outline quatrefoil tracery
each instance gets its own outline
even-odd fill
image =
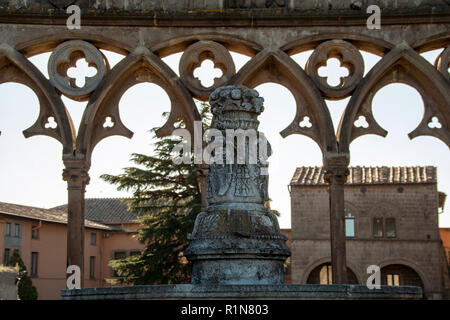
[[[351,95],[352,92],[356,87],[363,76],[364,70],[364,62],[361,54],[355,46],[348,42],[341,40],[330,40],[319,45],[314,51],[308,60],[305,69],[306,73],[310,76],[312,80],[326,98],[333,100],[342,99]],[[327,77],[321,77],[318,72],[319,68],[327,66],[327,61],[332,58],[335,58],[339,60],[342,66],[348,69],[348,75],[340,78],[340,83],[336,86],[330,86],[327,80]]]
[[[97,87],[103,78],[107,71],[107,64],[106,59],[96,47],[86,41],[76,40],[64,42],[56,47],[50,57],[48,64],[48,71],[51,83],[63,94],[72,99],[79,101],[83,101],[87,100],[89,96]],[[73,78],[68,75],[68,70],[77,66],[77,61],[84,58],[89,67],[94,67],[98,70],[94,76],[85,76],[84,86],[80,87],[76,85],[77,79]]]
[[[192,93],[194,97],[200,100],[207,101],[211,93],[218,87],[225,85],[232,77],[235,73],[235,66],[232,57],[226,48],[217,42],[209,41],[199,41],[188,47],[184,52],[180,60],[179,67],[180,76],[185,85]],[[200,80],[194,76],[194,71],[201,65],[204,60],[211,60],[214,64],[214,68],[219,68],[222,72],[222,76],[214,79],[214,83],[212,86],[208,87],[203,86]]]

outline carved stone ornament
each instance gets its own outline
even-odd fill
[[[51,83],[62,93],[68,97],[78,101],[85,101],[89,96],[97,87],[103,78],[107,71],[104,55],[94,46],[86,41],[76,40],[64,42],[55,48],[50,57],[48,64],[48,71]],[[76,62],[83,57],[90,67],[94,67],[98,70],[95,75],[91,77],[85,77],[85,83],[83,87],[79,87],[75,84],[76,79],[70,77],[67,73],[68,69],[76,66]]]
[[[179,69],[180,76],[188,89],[192,92],[194,97],[200,100],[206,101],[211,93],[218,87],[227,83],[235,73],[235,66],[232,57],[226,48],[217,42],[209,41],[199,41],[188,47],[184,52],[180,60]],[[208,59],[212,60],[214,63],[214,67],[219,68],[223,73],[221,77],[214,79],[214,84],[209,88],[204,87],[198,78],[194,77],[194,70],[199,67],[203,61]]]
[[[314,51],[308,60],[305,70],[322,93],[325,98],[334,99],[341,99],[351,95],[352,92],[356,87],[363,76],[364,72],[364,61],[358,49],[350,43],[342,40],[330,40],[319,45]],[[348,68],[349,75],[345,77],[341,77],[340,82],[337,86],[330,86],[327,81],[327,77],[320,77],[317,70],[321,67],[326,66],[327,62],[329,58],[335,58],[339,60],[342,67]]]
[[[281,234],[277,218],[264,204],[268,199],[268,190],[267,162],[260,158],[260,151],[264,150],[267,157],[271,154],[270,146],[257,130],[259,123],[257,117],[264,110],[263,101],[257,91],[243,86],[225,86],[217,89],[210,95],[210,104],[213,115],[212,127],[227,138],[222,142],[225,150],[231,140],[234,148],[233,156],[225,153],[222,163],[211,163],[207,175],[207,195],[208,205],[205,212],[198,213],[193,231],[190,236],[191,244],[184,254],[193,264],[192,284],[283,284],[283,263],[290,253],[285,243],[286,237]],[[237,152],[239,141],[234,139],[238,129],[249,135],[241,142],[245,147],[244,161],[239,164]],[[257,152],[258,156],[255,162],[250,161],[252,150]],[[252,142],[257,141],[257,146],[252,147]]]

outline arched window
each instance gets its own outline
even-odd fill
[[[332,273],[332,266],[330,262],[324,263],[319,265],[312,270],[308,276],[307,280],[307,284],[322,284],[324,285],[329,284],[333,284]],[[358,284],[358,281],[354,272],[347,266],[347,275],[349,284]]]
[[[320,270],[320,275],[319,273],[320,279],[320,284],[332,284],[332,266],[330,265],[323,265],[323,266]]]
[[[345,209],[345,236],[350,238],[355,237],[355,218],[352,214],[348,209]]]

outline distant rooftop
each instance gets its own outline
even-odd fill
[[[349,167],[349,175],[346,184],[351,185],[382,184],[412,184],[433,183],[437,183],[436,172],[436,168],[432,166],[418,167],[389,167],[385,166],[379,167],[363,167],[357,166],[355,167]],[[325,170],[321,167],[298,167],[295,172],[291,181],[290,185],[326,185],[324,178]]]
[[[138,218],[138,214],[134,212],[128,210],[128,206],[123,202],[124,198],[89,198],[85,199],[85,203],[86,213],[85,217],[87,219],[101,223],[109,224],[110,223],[124,223],[137,222]],[[67,204],[60,206],[53,208],[61,211],[67,212]]]
[[[63,224],[67,224],[67,213],[61,210],[40,208],[15,204],[0,202],[0,214],[2,214],[24,218],[48,222]],[[92,221],[89,219],[85,219],[85,226],[91,228],[107,230],[110,230],[111,228],[103,224]]]

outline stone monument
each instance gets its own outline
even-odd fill
[[[266,159],[259,155],[270,156],[271,150],[263,135],[258,130],[259,122],[256,117],[264,110],[263,103],[264,99],[260,97],[257,91],[243,86],[224,86],[216,89],[210,96],[209,100],[213,117],[211,126],[222,134],[223,153],[215,156],[216,163],[211,163],[207,177],[207,194],[208,206],[205,211],[198,214],[193,231],[190,238],[192,242],[184,255],[193,263],[192,284],[282,284],[284,277],[283,263],[291,254],[285,243],[287,238],[281,234],[276,216],[263,205],[268,199],[268,176]],[[239,150],[239,142],[243,148]],[[243,149],[243,154],[238,153]]]

